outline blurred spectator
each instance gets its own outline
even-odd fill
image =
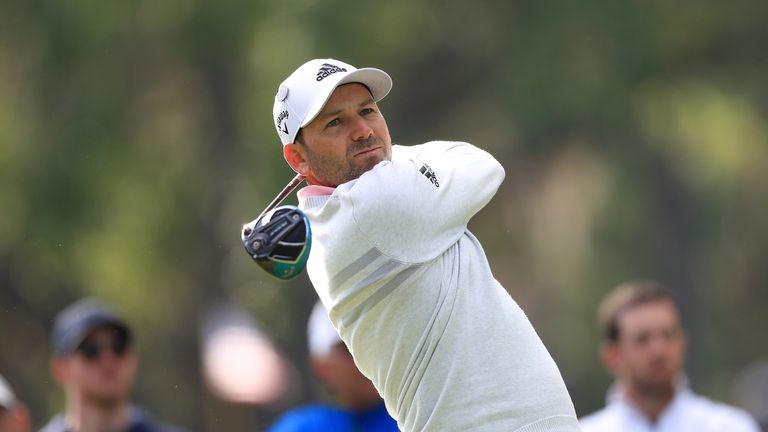
[[[138,365],[138,356],[133,345],[132,333],[127,325],[107,307],[91,299],[83,299],[69,306],[56,316],[52,333],[53,355],[51,362],[51,372],[64,391],[66,403],[65,411],[51,419],[41,432],[132,432],[179,431],[173,427],[155,422],[148,414],[131,403],[131,393]]]
[[[328,431],[343,432],[347,431],[372,432],[398,431],[397,422],[387,413],[383,400],[371,382],[357,368],[352,357],[333,326],[322,303],[318,302],[311,313],[308,325],[308,337],[311,369],[334,399],[335,404],[315,404],[299,408],[284,414],[269,430],[269,432],[295,432]]]
[[[602,361],[617,380],[608,393],[607,407],[581,419],[583,432],[653,432],[759,432],[757,423],[743,410],[707,399],[692,392],[682,371],[686,346],[686,338],[680,323],[678,307],[668,291],[656,281],[635,281],[620,285],[602,301],[599,310],[599,321],[605,336],[600,352]]]
[[[26,406],[20,401],[16,397],[7,381],[0,375],[0,432],[27,432],[31,430],[31,422],[29,412]]]

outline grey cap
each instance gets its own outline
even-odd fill
[[[123,320],[118,317],[109,307],[93,299],[87,298],[76,302],[60,312],[55,318],[52,333],[52,344],[55,355],[67,355],[73,353],[76,349],[91,332],[99,327],[108,326],[116,328],[126,334],[130,339],[130,330]]]

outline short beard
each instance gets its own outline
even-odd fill
[[[391,148],[386,148],[383,140],[379,137],[372,137],[365,140],[356,142],[348,147],[346,153],[346,162],[344,166],[338,167],[334,167],[334,162],[329,159],[311,152],[306,145],[304,146],[307,151],[307,157],[313,169],[318,180],[323,181],[334,187],[358,178],[363,174],[373,168],[379,161],[371,161],[358,166],[353,165],[349,162],[354,160],[355,154],[373,147],[380,146],[385,153],[384,159],[387,160],[391,159]]]
[[[646,397],[655,399],[670,398],[673,396],[676,388],[674,382],[656,383],[651,383],[635,381],[633,387],[637,393]]]

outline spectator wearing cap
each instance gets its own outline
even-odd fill
[[[308,338],[310,365],[314,374],[333,399],[332,403],[317,403],[301,407],[283,414],[268,432],[356,431],[363,432],[385,432],[398,430],[396,421],[388,414],[383,400],[372,383],[358,369],[350,353],[333,326],[323,305],[319,301],[313,309],[308,322]]]
[[[65,396],[65,410],[51,419],[41,432],[162,432],[178,431],[179,429],[156,422],[143,410],[131,403],[131,394],[138,366],[138,356],[133,345],[133,337],[129,326],[108,307],[92,299],[83,299],[69,306],[55,317],[52,334],[53,356],[51,360],[51,369],[53,376],[63,389]]]
[[[7,381],[0,375],[0,432],[26,432],[31,430],[31,422],[29,412],[27,408],[22,402],[18,400]]]

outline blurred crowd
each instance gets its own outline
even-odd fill
[[[693,391],[684,369],[686,349],[689,342],[681,324],[679,308],[672,292],[656,281],[632,281],[621,284],[608,294],[596,309],[603,341],[594,341],[606,370],[614,379],[614,384],[607,390],[605,408],[581,416],[580,422],[584,432],[686,431],[768,432],[768,376],[766,367],[753,367],[735,385],[739,407],[714,400]],[[44,413],[33,413],[24,402],[24,395],[14,392],[15,376],[0,377],[0,432],[27,432],[36,424],[41,432],[180,431],[185,429],[162,422],[162,414],[136,404],[132,397],[133,384],[139,369],[139,358],[132,329],[110,305],[85,297],[63,309],[52,320],[50,374],[63,391],[64,403],[59,412],[48,419]],[[289,408],[278,414],[268,430],[272,432],[310,431],[397,431],[398,427],[372,383],[358,370],[351,355],[328,318],[328,313],[321,303],[317,302],[307,322],[308,363],[318,385],[316,402]],[[259,363],[259,355],[248,360]],[[246,356],[231,352],[229,357]]]

